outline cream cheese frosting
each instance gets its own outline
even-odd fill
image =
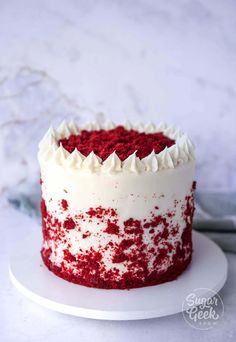
[[[150,133],[161,132],[168,137],[175,140],[175,144],[170,147],[166,147],[164,150],[157,154],[153,151],[146,157],[140,160],[135,152],[123,161],[113,152],[106,160],[102,161],[93,151],[86,157],[82,155],[76,148],[72,154],[68,153],[58,141],[63,138],[67,138],[72,134],[78,134],[81,130],[85,129],[89,131],[102,129],[109,130],[115,127],[114,123],[110,121],[102,125],[95,123],[89,123],[80,127],[73,122],[66,123],[64,120],[57,129],[51,127],[45,135],[39,144],[39,150],[38,157],[40,164],[49,163],[55,163],[64,167],[73,167],[82,171],[85,170],[92,172],[118,173],[123,172],[139,173],[140,172],[157,172],[164,169],[171,169],[195,159],[195,148],[189,137],[178,129],[163,123],[157,125],[150,123],[144,126],[143,124],[132,125],[129,121],[124,124],[125,129],[133,129],[141,132]]]
[[[140,132],[150,133],[161,132],[168,137],[175,140],[175,144],[157,153],[153,150],[149,155],[141,159],[137,156],[137,150],[122,161],[114,150],[104,161],[92,151],[86,156],[76,149],[70,154],[58,141],[82,130],[110,130],[116,126],[112,121],[102,125],[92,123],[79,127],[73,122],[64,122],[56,129],[51,127],[40,142],[38,156],[41,170],[42,188],[42,202],[45,207],[43,215],[43,244],[42,255],[45,263],[56,275],[59,270],[65,272],[58,275],[67,280],[94,287],[117,288],[139,287],[141,282],[142,286],[151,285],[176,278],[171,267],[180,267],[179,272],[185,268],[191,259],[192,248],[191,241],[191,227],[194,204],[192,194],[193,190],[195,159],[194,146],[188,136],[177,129],[164,123],[156,125],[152,123],[134,125],[127,121],[123,126],[128,130],[134,129]],[[123,252],[126,256],[130,256],[130,260],[122,260],[119,250],[120,246],[133,241],[132,245],[125,245]],[[91,249],[94,254],[101,253],[99,265],[103,268],[97,268],[92,255],[90,260]],[[89,282],[85,281],[84,257],[88,260]],[[122,283],[128,273],[131,281],[138,278],[137,283]],[[118,229],[120,233],[106,230],[109,224]],[[162,260],[158,259],[166,250],[170,250]],[[166,271],[170,272],[169,278],[161,278]],[[94,280],[95,272],[100,281],[99,285]],[[143,261],[138,265],[131,264],[139,259]],[[102,212],[96,216],[90,215],[98,210]],[[95,265],[93,269],[89,270],[89,265]],[[131,232],[135,225],[137,232]],[[149,275],[154,276],[150,281]],[[64,200],[66,209],[62,204]]]

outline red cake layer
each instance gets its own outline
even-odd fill
[[[56,246],[66,241],[66,231],[76,228],[76,222],[91,222],[95,218],[99,225],[99,220],[106,225],[104,232],[115,235],[119,238],[119,242],[115,244],[108,239],[108,243],[103,249],[95,250],[92,247],[85,252],[80,252],[76,255],[72,255],[67,247],[64,251],[64,260],[59,267],[51,262],[50,257],[53,251],[49,248],[43,248],[41,252],[44,263],[49,269],[58,276],[66,280],[74,283],[92,287],[111,289],[124,289],[154,285],[173,280],[177,278],[184,270],[191,261],[192,247],[192,223],[194,208],[193,193],[195,189],[195,181],[189,195],[185,197],[182,209],[182,217],[185,223],[185,228],[182,233],[181,240],[174,247],[174,251],[172,263],[164,272],[160,270],[159,266],[165,263],[168,258],[168,252],[173,252],[173,246],[169,242],[169,235],[174,236],[178,231],[178,225],[174,226],[172,220],[176,213],[167,211],[165,215],[160,216],[158,207],[153,208],[151,219],[149,218],[142,220],[132,217],[123,222],[118,224],[116,209],[114,208],[91,207],[86,213],[77,213],[74,218],[68,215],[64,222],[61,222],[48,211],[43,199],[41,204],[44,242],[49,242],[53,241]],[[112,262],[115,266],[111,269],[107,269],[102,260],[102,256],[107,249],[112,252]],[[144,231],[149,233],[153,242],[153,246],[152,250],[148,249],[144,241]],[[125,262],[127,269],[126,273],[121,274],[115,265]],[[68,202],[62,198],[60,205],[63,211],[69,213]],[[149,271],[148,265],[150,258],[150,254],[155,255],[154,266],[152,272]],[[89,235],[85,234],[81,238],[86,239]],[[68,264],[73,266],[74,270],[68,268]],[[163,230],[156,229],[161,226]]]
[[[68,138],[62,139],[59,141],[67,151],[71,153],[76,147],[83,155],[87,156],[92,150],[96,154],[104,161],[114,150],[122,161],[132,154],[137,150],[137,156],[141,159],[149,155],[154,150],[157,154],[166,148],[164,147],[170,147],[176,142],[160,132],[156,133],[143,133],[133,130],[128,130],[121,126],[117,126],[116,128],[109,130],[88,131],[86,130],[81,131],[79,135],[72,135]]]

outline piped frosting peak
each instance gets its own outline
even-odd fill
[[[117,155],[115,151],[103,162],[102,169],[104,172],[113,173],[120,172],[122,169],[122,163],[120,159]]]
[[[135,173],[139,173],[145,170],[145,168],[143,162],[137,156],[135,151],[134,153],[129,156],[128,158],[123,161],[123,170],[129,171]]]
[[[89,155],[85,158],[82,165],[84,169],[88,170],[89,171],[94,172],[99,168],[101,167],[102,160],[93,152],[95,151],[91,151]]]
[[[148,156],[142,159],[143,164],[144,163],[146,171],[153,172],[157,172],[159,168],[158,158],[154,151],[152,151]]]
[[[167,169],[172,169],[180,165],[185,164],[195,159],[194,146],[188,136],[177,129],[162,122],[158,125],[151,123],[144,125],[140,123],[133,125],[128,121],[122,125],[128,130],[133,130],[146,133],[154,133],[161,132],[166,136],[176,141],[173,145],[157,153],[154,150],[144,158],[140,159],[137,155],[137,151],[128,156],[125,160],[121,160],[115,151],[110,154],[104,161],[92,151],[86,157],[79,151],[75,148],[70,154],[59,141],[72,135],[76,135],[83,130],[91,131],[102,130],[111,130],[117,126],[111,121],[107,121],[103,125],[96,122],[91,122],[83,126],[77,126],[72,120],[67,124],[64,120],[57,129],[50,127],[39,144],[39,151],[38,156],[40,164],[51,163],[55,163],[61,167],[74,168],[83,171],[109,173],[118,173],[122,172],[127,173],[156,172]]]
[[[68,157],[66,161],[66,165],[69,167],[71,167],[78,168],[78,169],[82,167],[82,164],[85,158],[86,157],[82,154],[76,149],[74,149],[74,150]]]

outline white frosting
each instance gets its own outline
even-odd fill
[[[55,131],[51,126],[48,131],[46,133],[42,139],[39,144],[39,150],[43,150],[45,151],[49,149],[54,143],[56,148],[58,147],[56,136],[56,132]]]
[[[123,170],[135,173],[137,173],[141,172],[145,170],[145,167],[143,163],[136,155],[136,152],[135,152],[127,158],[123,163]]]
[[[144,124],[139,122],[139,123],[134,124],[134,126],[132,128],[137,131],[141,133],[144,132],[145,132],[145,128]]]
[[[181,149],[183,150],[190,160],[194,160],[195,159],[194,150],[194,146],[193,144],[186,134],[184,134],[178,139],[178,143]]]
[[[122,167],[122,164],[120,159],[114,151],[103,163],[102,167],[102,171],[110,173],[113,173],[120,172]]]
[[[76,148],[69,156],[66,161],[66,166],[69,167],[79,169],[82,167],[82,164],[85,158]]]
[[[111,121],[106,121],[102,126],[103,129],[108,130],[112,129],[116,127],[115,123]]]
[[[79,131],[77,126],[73,120],[72,120],[68,123],[68,127],[71,133],[72,134],[76,134],[74,135],[78,134]]]
[[[59,125],[59,126],[56,131],[56,136],[58,139],[63,138],[68,138],[71,134],[72,133],[69,128],[69,124],[68,126],[64,119],[64,121]]]
[[[85,129],[89,131],[102,129],[109,130],[115,127],[114,123],[110,121],[106,122],[102,125],[96,122],[91,122],[81,127],[77,127],[73,121],[67,124],[64,120],[59,127],[55,130],[51,127],[45,135],[39,144],[39,152],[38,156],[41,165],[50,161],[62,166],[80,169],[84,169],[91,172],[108,173],[112,173],[129,172],[133,173],[148,172],[157,172],[164,169],[171,169],[189,162],[195,159],[194,146],[188,136],[177,129],[164,123],[157,125],[150,123],[145,126],[141,123],[134,125],[127,121],[124,125],[127,130],[134,129],[140,132],[152,133],[157,132],[162,132],[170,138],[175,140],[175,144],[170,147],[166,147],[164,150],[157,154],[153,151],[146,157],[141,160],[137,157],[135,152],[122,162],[114,152],[103,162],[93,151],[86,158],[77,150],[71,154],[67,153],[63,147],[58,145],[58,141],[62,138],[67,138],[72,134],[76,134],[81,130]]]
[[[67,150],[66,151],[63,147],[61,143],[58,149],[57,149],[53,155],[52,160],[56,163],[60,165],[65,165],[66,162],[68,157],[70,156],[70,154]]]
[[[175,216],[170,219],[173,225],[178,225],[178,231],[176,235],[169,237],[168,242],[174,245],[176,242],[181,241],[181,236],[187,224],[181,214],[186,203],[185,197],[189,195],[194,177],[194,160],[172,169],[158,170],[158,172],[128,172],[116,173],[115,176],[111,176],[110,172],[93,173],[89,172],[82,167],[79,173],[76,168],[65,168],[58,164],[51,162],[45,163],[41,169],[42,185],[42,195],[45,201],[49,213],[63,223],[69,212],[61,210],[60,204],[62,199],[66,199],[71,217],[75,217],[80,213],[86,213],[91,207],[116,208],[118,219],[118,225],[122,228],[122,223],[131,217],[141,220],[148,219],[152,220],[151,213],[156,205],[158,208],[158,215],[164,215],[169,211],[175,211]],[[104,231],[106,227],[106,222],[98,224],[96,217],[91,220],[88,217],[85,221],[78,219],[77,223],[80,229],[65,230],[65,243],[61,242],[56,246],[52,240],[52,245],[48,246],[48,242],[43,246],[47,248],[51,247],[52,251],[51,261],[58,265],[63,261],[63,250],[69,248],[72,254],[75,255],[80,251],[85,252],[91,247],[96,250],[104,249],[108,240],[118,244],[122,238],[115,235],[107,235]],[[118,268],[122,273],[126,271],[124,263],[116,264],[112,263],[112,259],[111,252],[108,250],[103,256],[103,260],[108,270],[114,267]],[[148,229],[144,231],[144,240],[150,248],[155,247],[151,239],[151,235]],[[88,232],[92,234],[84,240],[81,236]],[[150,253],[150,271],[152,268],[153,257]],[[163,229],[162,225],[154,230]],[[171,263],[172,254],[167,262]],[[117,158],[113,155],[111,159],[113,160]],[[73,268],[73,265],[68,264],[68,267]],[[169,265],[162,265],[163,268]],[[173,249],[173,255],[176,249]]]
[[[166,131],[169,127],[165,122],[160,122],[156,127],[155,132],[162,132]]]
[[[85,158],[82,164],[83,169],[93,172],[97,171],[101,166],[101,158],[99,158],[92,150],[89,155]]]
[[[168,148],[167,147],[157,155],[158,160],[159,164],[159,169],[166,169],[170,168],[171,169],[175,167],[174,164],[173,160]]]
[[[128,121],[125,121],[123,125],[127,130],[131,130],[133,127],[131,123],[129,122],[131,121],[126,120]]]
[[[81,126],[80,125],[80,130],[85,130],[90,131],[94,130],[94,126],[92,122],[89,122],[85,124]]]
[[[145,132],[148,133],[152,133],[156,132],[156,127],[153,123],[149,123],[145,125]]]
[[[158,160],[157,156],[153,150],[150,154],[146,157],[142,159],[143,164],[144,163],[146,171],[149,171],[154,172],[158,171]]]
[[[57,140],[82,130],[73,123],[68,124],[63,123],[58,131],[50,128],[40,143],[39,150],[39,160],[41,169],[42,187],[42,196],[45,201],[48,212],[62,224],[66,219],[68,214],[76,220],[76,228],[71,230],[65,230],[65,240],[57,244],[53,240],[45,241],[44,248],[51,248],[52,254],[50,258],[52,262],[59,266],[61,262],[65,263],[63,251],[68,248],[72,254],[85,253],[92,248],[96,250],[102,250],[110,240],[116,244],[120,242],[122,237],[105,233],[106,221],[98,223],[97,218],[90,219],[86,214],[91,207],[116,208],[118,225],[122,229],[124,221],[133,218],[137,220],[151,220],[154,208],[158,206],[158,215],[164,216],[170,211],[176,213],[170,219],[172,225],[179,227],[176,235],[170,235],[167,241],[174,246],[166,264],[159,265],[164,270],[170,265],[175,249],[176,243],[182,241],[181,237],[186,224],[182,215],[183,209],[186,204],[186,196],[189,196],[194,178],[194,146],[186,135],[177,130],[162,123],[156,127],[154,124],[142,125],[135,128],[147,132],[162,132],[171,138],[175,136],[176,143],[170,147],[157,154],[153,151],[146,157],[140,160],[134,151],[123,163],[114,151],[106,160],[102,161],[93,151],[86,157],[76,149],[69,154]],[[125,263],[112,263],[112,250],[108,249],[102,255],[107,270],[114,268],[119,269],[122,274],[127,271]],[[147,250],[156,247],[147,228],[143,236],[144,241],[147,245]],[[150,253],[149,267],[150,271],[154,268],[153,264],[156,253]],[[60,204],[63,199],[67,200],[69,211],[63,211]],[[89,130],[99,129],[99,125],[92,123],[84,127]],[[101,126],[104,129],[112,129],[114,125],[108,122]],[[73,263],[68,263],[67,267],[76,272],[73,268]],[[134,129],[130,123],[126,124],[127,129]],[[85,215],[85,219],[78,218],[81,212]],[[163,229],[161,223],[155,230]],[[83,238],[83,234],[89,233],[89,237]]]

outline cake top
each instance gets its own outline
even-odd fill
[[[143,124],[133,125],[129,123],[122,125],[116,125],[111,122],[101,125],[97,123],[90,123],[82,127],[77,126],[72,122],[68,123],[64,122],[55,130],[51,127],[45,135],[39,145],[39,150],[38,157],[41,166],[49,163],[53,163],[64,167],[75,168],[82,171],[99,172],[118,173],[123,171],[136,173],[148,171],[149,172],[154,172],[165,169],[170,169],[194,160],[194,147],[191,141],[186,134],[183,134],[180,130],[162,123],[157,126],[153,124],[147,124],[145,127]]]
[[[87,157],[92,151],[104,161],[114,152],[115,152],[122,162],[135,152],[136,152],[136,156],[142,159],[146,157],[154,151],[155,155],[164,150],[166,147],[170,147],[175,144],[175,140],[171,139],[160,132],[153,133],[139,132],[133,129],[129,130],[122,126],[121,125],[109,130],[102,129],[91,131],[85,130],[80,131],[77,135],[73,134],[66,138],[60,139],[59,141],[66,150],[71,153],[76,149],[85,156]]]

